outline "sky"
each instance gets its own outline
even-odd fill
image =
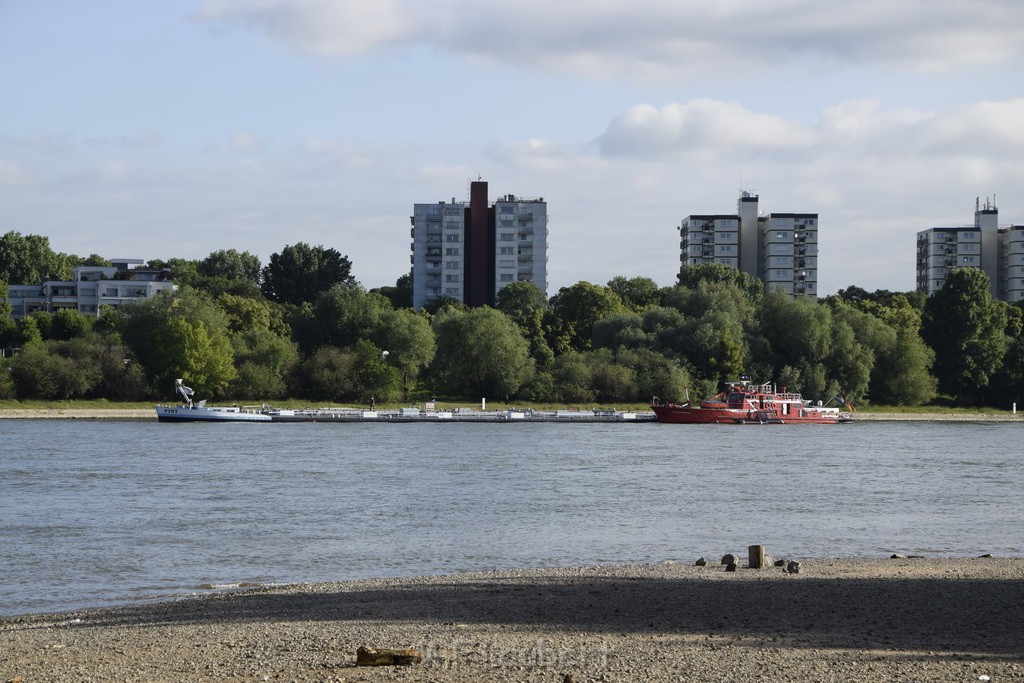
[[[54,251],[111,258],[200,259],[221,248],[248,251],[263,260],[298,241],[335,249],[351,258],[354,276],[367,288],[393,284],[409,267],[412,204],[467,199],[470,180],[488,180],[491,200],[505,194],[546,198],[549,218],[549,294],[581,280],[603,284],[616,275],[652,277],[659,285],[673,284],[679,265],[679,224],[688,214],[732,214],[741,190],[757,193],[762,212],[819,214],[819,293],[851,286],[905,291],[915,288],[915,233],[931,227],[971,224],[976,198],[995,198],[1001,224],[1024,225],[1024,3],[1019,0],[595,0],[90,0],[0,0],[0,232],[46,235]]]

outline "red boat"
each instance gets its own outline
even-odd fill
[[[852,418],[849,412],[842,412],[839,408],[814,405],[809,401],[804,401],[800,394],[788,392],[784,387],[780,393],[771,383],[752,385],[746,380],[726,383],[726,390],[713,398],[700,401],[696,406],[690,403],[662,403],[656,397],[652,402],[652,408],[659,422],[681,424],[725,423],[738,424],[782,424],[799,423],[828,424],[850,422]]]

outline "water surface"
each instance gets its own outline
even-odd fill
[[[767,426],[615,424],[164,424],[132,421],[0,420],[0,615],[55,611],[187,594],[218,586],[414,575],[501,568],[709,559],[762,542],[775,557],[879,557],[895,551],[933,556],[1023,553],[1024,450],[1013,446],[1024,438],[1024,425],[1013,423],[858,423],[834,426]]]

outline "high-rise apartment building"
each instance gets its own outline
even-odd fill
[[[758,196],[742,191],[736,214],[691,215],[684,219],[679,229],[681,234],[681,266],[685,267],[704,263],[717,263],[738,269],[762,280],[766,289],[781,290],[793,296],[817,297],[818,214],[804,213],[784,213],[761,215],[758,209]]]
[[[983,205],[977,197],[973,225],[931,228],[917,233],[917,289],[930,295],[942,288],[949,270],[956,267],[976,267],[984,271],[989,279],[991,297],[1012,303],[1024,299],[1024,226],[998,226],[998,210],[993,199],[986,199]]]
[[[498,292],[510,283],[518,281],[531,282],[547,294],[547,212],[545,199],[526,199],[507,194],[488,206],[488,182],[472,181],[469,202],[439,202],[432,204],[416,204],[411,218],[413,305],[416,310],[445,295],[471,306],[493,305]]]

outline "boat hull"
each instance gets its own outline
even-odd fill
[[[667,405],[653,405],[652,408],[659,422],[671,424],[835,424],[852,421],[849,417],[841,414],[823,413],[816,411],[795,412],[788,415],[783,415],[761,411],[734,409],[726,407],[709,407],[669,404]]]
[[[157,406],[156,410],[158,421],[163,422],[271,422],[272,418],[269,414],[254,412],[247,412],[235,407],[203,407],[173,406]]]

